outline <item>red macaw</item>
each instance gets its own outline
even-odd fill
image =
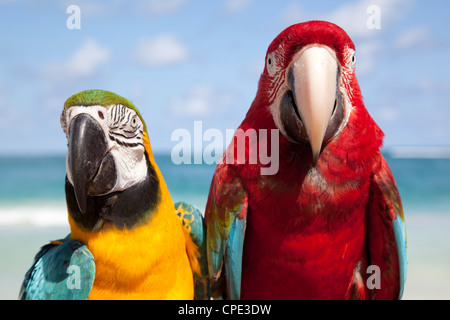
[[[275,38],[267,50],[265,67],[260,79],[257,94],[245,118],[239,128],[244,133],[251,129],[258,137],[257,143],[247,143],[245,149],[245,164],[236,141],[240,138],[236,134],[215,171],[206,207],[207,249],[213,296],[234,299],[398,299],[402,296],[406,275],[406,232],[401,201],[393,176],[380,151],[384,134],[366,110],[355,74],[355,46],[344,30],[332,23],[321,21],[310,21],[288,27]],[[273,174],[261,174],[268,164],[258,159],[254,165],[247,162],[251,154],[258,154],[257,150],[266,149],[268,155],[279,150],[278,170]],[[281,132],[275,146],[266,135],[273,128]]]

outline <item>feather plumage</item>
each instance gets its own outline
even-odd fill
[[[268,139],[260,139],[260,129],[277,129],[286,118],[277,118],[278,103],[287,103],[279,97],[290,90],[294,91],[291,80],[293,59],[298,59],[303,49],[313,47],[327,48],[339,67],[335,103],[341,103],[344,108],[341,122],[324,142],[315,164],[308,138],[287,137],[293,128],[291,124],[278,139],[279,167],[275,175],[260,175],[263,164],[259,161],[255,164],[237,164],[236,144],[230,144],[225,154],[234,154],[234,162],[223,162],[218,165],[211,186],[205,214],[208,231],[208,255],[211,272],[212,287],[217,289],[213,296],[248,299],[395,299],[401,297],[406,275],[406,254],[404,222],[400,199],[394,180],[380,152],[384,135],[366,110],[354,71],[352,55],[355,49],[354,44],[342,29],[331,23],[320,21],[312,21],[287,27],[269,46],[266,57],[266,66],[261,76],[256,97],[239,128],[245,132],[249,129],[256,131],[258,144],[246,145],[244,159],[261,148],[271,155],[272,147]],[[239,229],[237,251],[227,247],[231,227],[238,217],[245,220],[245,226]],[[381,271],[381,288],[367,287],[369,265],[377,265]],[[225,266],[228,252],[239,252],[241,259],[233,258],[234,267]],[[240,295],[231,296],[228,289],[240,286]],[[291,115],[299,118],[296,123],[304,121],[299,113]],[[287,100],[295,109],[299,106]],[[241,279],[237,285],[234,279]],[[240,211],[233,208],[246,208]]]

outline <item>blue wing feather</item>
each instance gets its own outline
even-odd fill
[[[396,279],[389,279],[390,272],[386,272],[386,284],[388,287],[393,285],[398,286],[398,294],[396,298],[401,299],[402,297],[406,280],[407,268],[407,245],[405,220],[400,195],[392,173],[384,157],[380,156],[380,166],[373,176],[372,194],[373,194],[372,222],[377,224],[378,231],[372,234],[371,238],[373,242],[371,249],[371,255],[372,263],[383,265],[387,270],[398,263],[398,270],[393,270],[392,274],[396,274]],[[393,263],[390,259],[392,250],[396,250],[398,259],[397,263]]]
[[[91,290],[95,276],[95,265],[93,256],[84,244],[67,236],[66,238],[57,241],[62,244],[57,244],[51,243],[43,246],[36,256],[33,264],[26,274],[20,291],[19,298],[23,300],[82,300],[87,299]]]
[[[216,299],[224,298],[229,299],[240,299],[242,260],[248,205],[248,194],[240,179],[239,175],[236,175],[229,171],[231,168],[225,165],[218,165],[216,169],[211,187],[205,212],[205,219],[207,227],[207,252],[211,282],[211,296]]]
[[[397,214],[397,219],[394,219],[392,222],[398,254],[400,271],[400,288],[399,299],[403,298],[402,297],[404,288],[406,280],[407,262],[406,237],[406,231],[405,224],[401,217]]]
[[[228,299],[235,300],[239,300],[240,297],[242,266],[242,260],[246,220],[235,218],[227,240],[225,260],[224,262],[227,286]]]
[[[181,219],[184,229],[196,247],[196,251],[191,248],[187,248],[190,261],[191,261],[191,266],[198,265],[198,267],[193,267],[194,285],[194,299],[199,300],[209,299],[210,295],[210,286],[206,250],[206,226],[202,215],[199,209],[195,206],[185,202],[177,202],[175,205],[177,215]],[[196,252],[188,252],[191,250]]]

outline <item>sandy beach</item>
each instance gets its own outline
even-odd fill
[[[408,274],[403,299],[450,299],[450,238],[448,232],[450,225],[450,217],[443,214],[414,213],[407,216],[408,258]],[[56,213],[57,209],[53,207],[53,213],[47,213],[48,222],[44,223],[45,219],[39,219],[28,216],[20,218],[19,209],[15,209],[18,216],[16,221],[9,221],[8,225],[3,224],[0,228],[0,299],[17,299],[21,284],[24,276],[39,248],[50,240],[57,239],[65,236],[69,231],[65,216]],[[46,211],[42,207],[40,211]]]

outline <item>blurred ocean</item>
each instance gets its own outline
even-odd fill
[[[0,299],[17,299],[20,286],[24,276],[39,248],[50,240],[63,237],[69,232],[64,194],[65,156],[15,157],[2,156],[0,163]],[[423,157],[414,153],[404,151],[385,153],[386,158],[397,182],[403,202],[406,220],[408,243],[408,272],[404,299],[450,299],[450,156],[446,154],[429,154]],[[194,204],[204,211],[210,184],[216,166],[203,164],[179,165],[173,164],[169,155],[155,155],[156,161],[164,177],[174,201],[186,200]]]

